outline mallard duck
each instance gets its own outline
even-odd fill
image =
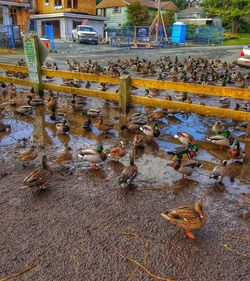
[[[55,109],[56,109],[57,105],[57,100],[52,91],[50,91],[50,96],[47,102],[47,105],[50,110]]]
[[[190,142],[186,148],[187,149],[181,149],[174,151],[167,151],[168,154],[174,156],[171,160],[176,161],[174,160],[181,159],[192,158],[196,156],[198,153],[198,145],[196,144],[192,145]]]
[[[219,99],[219,102],[224,106],[228,107],[230,105],[231,99],[228,97],[223,97]]]
[[[124,145],[123,141],[120,141],[119,146],[117,146],[115,147],[110,149],[109,154],[110,158],[112,158],[116,160],[117,160],[125,156],[127,152]]]
[[[175,138],[179,139],[180,142],[186,146],[190,143],[193,145],[195,144],[195,140],[193,136],[191,134],[184,132],[178,132],[174,135],[174,139]]]
[[[64,122],[60,122],[56,123],[56,129],[58,134],[65,134],[69,133],[70,129],[70,127],[67,121],[67,120],[62,121]]]
[[[215,134],[219,135],[217,134],[222,134],[225,130],[226,126],[225,128],[225,124],[220,121],[218,121],[212,126],[212,130]]]
[[[177,93],[175,96],[175,98],[179,101],[184,102],[188,97],[187,92],[180,92],[182,93]]]
[[[168,114],[167,110],[159,109],[161,110],[156,110],[147,114],[147,117],[152,120],[152,119],[156,120],[154,119],[161,119],[165,117],[166,117],[167,113]]]
[[[236,141],[232,148],[231,147],[228,151],[228,155],[230,159],[239,159],[243,158],[245,153],[243,153],[245,152],[241,150],[239,141]]]
[[[153,126],[145,125],[141,127],[140,128],[140,129],[146,136],[151,137],[159,137],[160,135],[160,131],[157,123],[156,122]]]
[[[189,238],[194,239],[195,235],[189,231],[196,229],[200,229],[205,225],[206,219],[205,215],[203,211],[202,201],[198,200],[194,205],[194,207],[181,207],[161,214],[165,219],[178,226],[184,229],[185,231],[185,235]]]
[[[134,131],[139,130],[141,126],[146,124],[147,123],[146,120],[139,118],[138,119],[134,118],[134,119],[121,126],[121,129],[122,131],[128,129],[126,130]]]
[[[195,168],[199,168],[202,167],[202,164],[197,161],[191,160],[185,160],[177,159],[177,160],[170,164],[167,165],[170,166],[174,168],[175,170],[181,174],[182,174],[183,179],[186,178],[192,174]]]
[[[103,117],[100,116],[98,119],[98,123],[96,124],[95,125],[95,126],[98,130],[104,132],[102,133],[106,133],[110,130],[113,129],[114,125],[114,124],[109,123],[108,125],[108,123],[104,123]]]
[[[28,105],[31,106],[39,106],[44,105],[44,100],[39,98],[37,98],[33,99],[31,95],[29,95],[27,96],[28,100]]]
[[[242,105],[238,103],[236,103],[236,105],[234,109],[235,110],[245,111],[249,112],[250,110],[250,103],[246,102],[248,103],[246,103]]]
[[[11,125],[7,124],[5,124],[0,121],[0,132],[7,132],[11,130]]]
[[[87,111],[83,111],[82,114],[84,116],[89,116],[93,118],[98,117],[100,116],[101,112],[101,110],[97,109],[88,109]]]
[[[45,184],[50,180],[53,174],[53,170],[51,168],[47,163],[47,157],[44,155],[42,159],[42,167],[40,167],[31,172],[24,180],[22,184],[21,188],[34,187],[41,189],[45,189],[46,188]]]
[[[21,106],[15,109],[14,108],[14,112],[15,114],[26,115],[32,115],[34,111],[34,108],[32,106],[28,105],[23,105],[25,106]]]
[[[85,161],[91,162],[92,164],[92,168],[95,169],[97,168],[96,163],[100,163],[105,161],[107,158],[107,154],[103,147],[101,146],[99,146],[95,149],[89,149],[81,150],[78,155],[81,158]]]
[[[220,164],[215,166],[210,175],[209,178],[213,178],[214,179],[219,180],[219,183],[222,183],[223,178],[227,175],[227,160],[222,160]]]
[[[23,163],[23,165],[25,168],[25,164],[24,163],[27,162],[31,161],[37,158],[38,154],[36,150],[36,147],[35,146],[31,146],[29,149],[24,151],[19,154],[18,159],[22,161]]]
[[[225,131],[223,134],[224,135],[217,135],[208,137],[207,140],[213,143],[221,146],[221,148],[224,146],[231,146],[233,144],[234,140],[234,139],[231,135],[229,131]]]
[[[91,85],[90,81],[86,81],[85,88],[88,89],[92,86]]]
[[[51,111],[51,113],[49,117],[50,117],[50,120],[54,121],[58,121],[56,122],[64,120],[65,116],[65,114],[61,113],[56,113],[56,108],[52,108]]]
[[[144,96],[151,98],[155,97],[159,95],[159,90],[155,89],[146,89],[145,91],[145,95]]]
[[[75,111],[82,111],[84,107],[86,104],[86,102],[82,99],[78,99],[77,101],[77,97],[74,93],[71,101],[71,106],[74,112]]]
[[[92,123],[91,116],[88,116],[87,122],[86,120],[83,125],[83,129],[86,131],[90,131],[91,129]]]
[[[130,113],[127,118],[127,120],[128,122],[140,120],[144,118],[144,114],[140,112],[136,112],[134,113]]]
[[[66,144],[64,152],[55,157],[52,161],[53,163],[58,164],[65,164],[63,163],[70,162],[73,158],[73,156],[71,152],[72,151],[71,147],[70,147],[67,145]]]
[[[247,130],[248,122],[243,122],[239,123],[236,127],[237,130],[240,130],[246,132]]]
[[[135,134],[133,138],[133,144],[135,148],[144,148],[144,136],[141,134]]]
[[[120,176],[118,181],[119,183],[120,184],[124,186],[129,186],[131,185],[133,181],[136,177],[138,173],[138,169],[136,165],[134,163],[134,159],[132,155],[130,155],[130,165],[125,167],[122,172]]]

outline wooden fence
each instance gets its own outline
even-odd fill
[[[53,84],[44,83],[40,86],[44,89],[61,92],[110,100],[119,101],[122,111],[125,113],[130,104],[136,104],[159,108],[173,109],[179,111],[194,113],[204,115],[209,115],[224,118],[228,118],[243,121],[250,121],[250,112],[221,108],[210,106],[206,106],[173,101],[169,101],[157,98],[151,98],[140,96],[130,94],[130,86],[133,86],[147,88],[153,88],[162,90],[181,91],[201,95],[208,95],[222,97],[227,97],[241,99],[250,101],[250,89],[242,89],[217,86],[201,85],[185,83],[163,81],[143,79],[133,78],[129,76],[113,77],[106,75],[100,75],[68,71],[48,70],[42,69],[41,72],[42,76],[49,76],[61,78],[84,80],[94,82],[118,85],[119,89],[119,93],[109,92],[64,86]],[[3,76],[0,76],[0,81],[26,86],[33,86],[32,82],[28,80]],[[5,64],[0,64],[0,70],[17,72],[22,73],[28,73],[27,67],[23,67]]]

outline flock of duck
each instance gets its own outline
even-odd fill
[[[94,73],[105,73],[116,77],[127,71],[129,67],[144,75],[156,73],[156,67],[159,72],[158,79],[166,81],[169,77],[173,81],[226,85],[232,83],[240,87],[246,87],[250,80],[250,74],[244,76],[240,73],[231,72],[236,64],[223,63],[218,60],[210,61],[201,58],[197,59],[189,57],[181,63],[177,57],[172,61],[168,56],[153,63],[145,59],[140,60],[139,58],[115,62],[109,62],[107,70],[94,61],[90,60],[82,64],[75,60],[66,62],[67,70]],[[95,148],[83,149],[77,152],[79,158],[83,161],[89,162],[94,170],[99,169],[96,165],[111,159],[118,161],[129,153],[130,163],[123,170],[119,176],[118,183],[128,189],[132,188],[139,171],[136,165],[134,156],[137,150],[143,150],[146,145],[156,140],[162,134],[157,122],[168,115],[177,113],[170,110],[158,110],[144,113],[134,112],[127,115],[126,121],[119,130],[133,133],[132,151],[128,152],[124,142],[120,141],[118,145],[105,149],[101,145]],[[59,135],[69,134],[71,129],[66,117],[67,113],[58,112],[58,104],[57,95],[51,91],[48,92],[48,98],[36,98],[32,88],[26,97],[28,104],[19,106],[16,100],[18,91],[14,84],[1,83],[1,93],[4,98],[9,94],[10,99],[0,106],[0,132],[11,130],[11,125],[5,124],[1,119],[4,119],[5,106],[9,106],[15,114],[26,115],[34,114],[35,107],[44,107],[50,111],[50,120],[54,122],[55,129]],[[183,178],[187,178],[197,169],[201,168],[202,164],[196,159],[199,149],[194,136],[182,130],[173,136],[182,144],[181,148],[167,152],[172,162],[168,165],[181,174]],[[193,207],[182,207],[161,214],[163,217],[178,226],[184,229],[187,237],[191,238],[195,237],[191,230],[200,228],[205,225],[206,218],[202,208],[202,200],[198,200]],[[94,126],[104,135],[114,128],[114,120],[106,120],[100,108],[87,108],[86,100],[82,97],[73,94],[70,103],[71,108],[86,118],[82,128],[86,131],[90,131]],[[210,129],[211,134],[206,140],[228,151],[228,159],[239,162],[244,158],[244,152],[240,146],[239,141],[234,139],[231,132],[220,119]],[[23,180],[22,188],[35,188],[41,190],[45,189],[54,172],[54,170],[45,155],[42,155],[42,166],[35,169]],[[228,169],[228,160],[226,159],[213,169],[209,177],[221,184],[226,175],[231,178]],[[18,157],[23,164],[35,160],[38,156],[37,147],[33,145],[24,151],[21,151]],[[63,153],[57,155],[51,162],[60,165],[70,162],[73,158],[71,146],[66,145]],[[188,101],[187,93],[180,93],[175,96],[179,101]],[[157,95],[158,91],[154,89],[147,89],[146,96],[151,97]],[[65,80],[62,82],[74,87],[80,82],[75,80]],[[249,110],[249,103],[243,106],[238,105],[238,110]],[[58,69],[56,62],[51,65],[47,63],[44,67]],[[99,89],[104,91],[110,86],[102,83]],[[91,84],[87,80],[85,87],[90,88]],[[50,76],[45,79],[52,79]]]

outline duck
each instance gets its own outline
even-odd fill
[[[127,152],[125,148],[124,143],[123,141],[120,141],[119,145],[115,147],[110,149],[109,153],[109,157],[113,159],[117,160],[125,156]]]
[[[37,98],[33,99],[31,95],[29,95],[27,96],[28,100],[28,105],[31,106],[39,106],[44,105],[44,100],[39,98]]]
[[[188,97],[187,92],[180,92],[182,93],[177,93],[175,96],[175,97],[178,101],[185,102],[183,101],[187,100]]]
[[[22,161],[23,163],[24,168],[25,166],[25,162],[28,162],[33,160],[37,158],[38,154],[36,150],[36,148],[33,144],[30,148],[24,151],[19,154],[18,159]]]
[[[218,135],[222,134],[225,130],[226,127],[224,123],[220,121],[217,121],[212,127],[212,131],[217,135]]]
[[[148,119],[161,119],[165,117],[166,117],[167,113],[168,114],[167,110],[159,109],[161,110],[156,110],[147,114]]]
[[[177,159],[177,160],[170,164],[167,165],[173,168],[178,172],[181,174],[183,179],[188,178],[186,177],[191,176],[195,168],[201,168],[202,166],[202,164],[197,161],[191,160],[185,160]]]
[[[53,174],[53,170],[52,169],[48,164],[46,155],[45,154],[42,158],[42,167],[37,168],[30,173],[24,180],[21,187],[23,189],[28,187],[33,188],[37,188],[41,190],[45,189],[46,187],[47,182],[50,180]]]
[[[82,111],[84,107],[86,104],[86,102],[82,99],[78,99],[77,101],[76,97],[77,97],[74,93],[71,101],[71,106],[74,112],[75,111]]]
[[[91,85],[90,81],[86,81],[85,87],[86,89],[90,89]]]
[[[210,178],[214,179],[219,180],[220,185],[221,184],[223,179],[227,174],[227,162],[228,164],[227,160],[222,160],[220,164],[215,166],[211,173],[210,172],[209,178]]]
[[[58,122],[64,120],[65,116],[65,114],[63,113],[56,113],[56,108],[52,108],[51,111],[51,113],[49,117],[50,117],[50,120]]]
[[[144,138],[145,137],[141,134],[135,134],[133,138],[133,141],[132,142],[134,147],[137,148],[144,148],[145,143]]]
[[[32,115],[34,113],[34,109],[33,106],[28,105],[24,105],[14,109],[14,113],[16,114],[23,115]]]
[[[228,107],[230,105],[231,99],[228,97],[223,97],[219,99],[219,101],[223,106]]]
[[[231,135],[229,131],[225,131],[222,135],[217,135],[208,137],[207,140],[215,144],[220,145],[221,149],[223,147],[227,147],[232,145],[234,143],[234,139]]]
[[[64,122],[60,122],[56,123],[56,129],[58,134],[65,134],[69,133],[70,129],[70,127],[67,121],[67,120],[62,121]]]
[[[101,110],[97,109],[95,109],[91,108],[91,109],[86,110],[88,111],[83,111],[82,114],[84,116],[89,116],[93,118],[99,117],[101,113]]]
[[[175,138],[179,139],[180,142],[186,146],[188,146],[189,143],[193,145],[195,144],[195,140],[193,136],[190,134],[186,132],[178,132],[174,135],[174,139]]]
[[[159,137],[160,135],[160,131],[157,123],[156,122],[153,126],[145,125],[140,127],[140,129],[146,136],[151,137]]]
[[[88,117],[87,121],[85,121],[82,128],[86,131],[90,131],[91,129],[92,123],[91,116],[88,116]]]
[[[71,154],[72,148],[70,146],[66,145],[65,148],[64,152],[56,156],[52,161],[54,164],[63,164],[67,162],[70,162],[73,158],[72,152]]]
[[[119,177],[118,182],[119,184],[125,187],[126,186],[131,186],[135,178],[137,177],[138,173],[138,169],[134,162],[134,158],[133,155],[130,155],[130,165],[125,167],[121,173]]]
[[[50,96],[47,102],[47,105],[50,110],[55,109],[56,109],[57,105],[57,100],[52,91],[50,91]]]
[[[239,159],[243,158],[245,154],[244,151],[241,150],[239,141],[236,141],[233,146],[233,147],[228,150],[228,155],[230,159]]]
[[[162,217],[175,225],[184,229],[186,237],[190,238],[191,239],[195,239],[195,235],[190,231],[192,230],[199,229],[203,227],[205,225],[206,221],[206,217],[203,211],[203,207],[202,200],[198,200],[194,205],[193,207],[185,206],[181,207],[162,213],[161,214]]]
[[[98,119],[98,123],[95,124],[95,126],[98,130],[104,132],[102,133],[106,133],[110,130],[113,129],[114,125],[115,124],[112,124],[104,123],[103,117],[100,116]]]
[[[107,154],[103,147],[98,145],[96,149],[89,149],[81,150],[78,155],[78,157],[83,159],[85,161],[92,163],[92,167],[93,169],[97,169],[97,165],[95,164],[103,162],[107,159]]]
[[[174,160],[181,159],[186,159],[195,157],[198,153],[198,145],[196,144],[192,145],[190,142],[187,147],[184,149],[179,149],[175,151],[167,151],[167,154],[174,156],[171,160],[176,161]]]
[[[11,125],[7,124],[4,124],[4,123],[0,121],[0,132],[7,132],[11,130]]]

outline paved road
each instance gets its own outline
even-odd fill
[[[202,47],[188,47],[165,49],[139,49],[117,48],[113,48],[107,45],[86,45],[75,43],[64,43],[58,42],[56,45],[58,53],[53,53],[46,59],[50,60],[54,60],[58,63],[59,67],[65,67],[64,61],[65,63],[66,58],[70,59],[74,58],[78,60],[83,61],[87,59],[93,59],[98,60],[101,64],[105,64],[109,60],[115,60],[119,58],[134,58],[137,56],[148,58],[154,60],[159,57],[169,55],[173,57],[177,55],[181,60],[189,55],[195,57],[204,57],[209,59],[213,59],[218,58],[230,62],[234,61],[238,58],[241,47],[239,46],[218,46],[210,47],[206,46]],[[12,56],[0,55],[0,63],[16,63],[17,60],[23,57],[23,55],[10,55]]]

